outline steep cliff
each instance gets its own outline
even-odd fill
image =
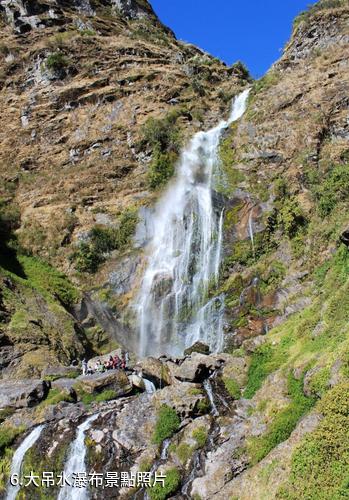
[[[164,489],[149,489],[149,498],[240,499],[264,498],[307,499],[347,498],[348,494],[349,345],[348,341],[349,229],[348,205],[349,185],[349,8],[347,0],[322,0],[295,20],[293,34],[280,59],[261,80],[251,83],[241,64],[229,69],[197,49],[177,41],[171,31],[161,25],[147,2],[92,2],[61,3],[0,2],[5,13],[1,113],[3,126],[2,171],[5,192],[1,208],[2,254],[0,308],[0,343],[4,378],[2,389],[11,404],[0,417],[6,421],[0,448],[0,491],[8,475],[13,443],[24,429],[46,421],[47,427],[24,461],[25,470],[62,469],[69,455],[67,444],[88,416],[99,413],[87,434],[87,464],[96,471],[163,471],[168,475]],[[224,180],[213,193],[216,203],[224,207],[224,258],[219,283],[209,287],[209,298],[225,296],[224,353],[208,355],[206,346],[198,345],[180,358],[141,359],[129,379],[118,373],[69,380],[63,367],[75,358],[113,350],[116,341],[132,345],[132,318],[127,307],[139,284],[149,213],[172,174],[180,149],[194,132],[215,122],[227,111],[228,99],[247,86],[251,87],[246,113],[225,131],[219,147]],[[35,403],[23,404],[23,389],[7,379],[17,373],[20,378],[37,376],[53,381],[50,393],[37,393]],[[145,498],[145,489],[117,488],[106,493],[109,497]],[[146,383],[136,374],[141,373],[157,386],[154,394],[143,393]],[[105,498],[105,493],[93,488],[92,498]],[[36,498],[36,488],[27,489],[27,498]],[[70,279],[43,260],[70,274]]]
[[[98,289],[97,305],[87,297],[80,307],[73,307],[75,302],[53,304],[59,309],[63,307],[71,323],[85,320],[85,334],[91,336],[79,348],[71,349],[68,358],[60,348],[61,342],[54,340],[65,327],[50,305],[46,305],[58,326],[47,345],[54,345],[52,355],[61,361],[69,362],[84,352],[110,348],[109,338],[120,341],[128,336],[117,320],[118,312],[129,300],[130,287],[135,283],[142,238],[138,243],[138,250],[133,250],[132,237],[143,207],[153,203],[167,180],[171,177],[180,148],[195,131],[227,111],[230,98],[247,82],[239,66],[230,68],[195,47],[176,40],[174,34],[162,25],[146,1],[106,1],[63,2],[1,1],[1,78],[0,113],[2,126],[0,161],[2,234],[14,251],[6,251],[2,261],[2,268],[16,273],[10,278],[15,290],[17,274],[32,285],[21,253],[42,260],[33,264],[44,280],[48,262],[74,279],[77,289]],[[2,271],[6,321],[1,325],[6,345],[16,346],[20,338],[12,329],[13,315],[24,315],[21,328],[27,331],[27,346],[5,356],[2,366],[18,366],[24,351],[36,351],[28,370],[49,360],[42,347],[40,328],[46,333],[46,327],[33,326],[29,319],[39,320],[37,307],[29,304],[21,281],[19,295],[23,297],[23,308],[7,291],[6,278]],[[105,311],[101,305],[110,294],[113,311]],[[60,298],[47,275],[47,286],[54,295],[53,301]],[[74,344],[72,331],[62,333]],[[35,300],[45,300],[39,289]],[[82,293],[77,293],[75,298],[78,303]]]

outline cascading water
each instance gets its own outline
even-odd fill
[[[181,355],[186,347],[200,340],[210,345],[212,351],[217,351],[222,348],[223,340],[222,332],[224,304],[223,296],[207,301],[207,294],[211,281],[218,281],[223,237],[223,209],[217,209],[214,205],[212,196],[215,179],[219,170],[218,148],[222,132],[227,126],[241,117],[245,110],[249,90],[245,90],[234,101],[230,118],[207,132],[198,132],[182,154],[178,167],[176,179],[169,187],[157,206],[153,218],[154,234],[148,248],[148,261],[136,306],[139,325],[139,352],[140,356],[165,354],[174,355]]]
[[[20,477],[23,460],[27,451],[33,446],[40,436],[42,431],[45,426],[40,424],[38,427],[34,428],[32,432],[28,435],[17,449],[14,454],[12,460],[10,475]],[[20,489],[20,485],[13,486],[10,484],[7,489],[5,500],[15,500]]]
[[[143,378],[144,383],[145,387],[146,393],[150,394],[154,394],[152,393],[156,392],[156,388],[154,384],[154,383],[147,379]]]
[[[70,446],[69,455],[65,465],[64,472],[70,483],[73,474],[82,473],[82,474],[86,473],[85,457],[86,456],[85,433],[90,427],[94,420],[98,419],[98,413],[87,418],[77,429],[77,434],[75,439]],[[67,484],[59,491],[58,500],[84,500],[88,499],[88,491],[87,487],[80,488],[71,486]]]

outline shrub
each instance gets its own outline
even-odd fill
[[[150,164],[148,174],[148,179],[150,188],[154,190],[166,184],[169,179],[173,176],[175,169],[175,162],[177,161],[178,155],[173,152],[160,153],[157,149],[153,156],[153,158]]]
[[[249,71],[247,67],[243,62],[239,61],[238,61],[232,65],[231,68],[234,74],[236,74],[241,78],[248,80],[252,79]]]
[[[124,250],[130,243],[138,222],[138,218],[137,209],[129,208],[120,214],[117,220],[117,227],[110,227],[96,226],[92,228],[89,234],[89,242],[81,242],[75,251],[70,255],[70,259],[74,264],[76,269],[81,272],[86,272],[93,273],[97,271],[100,264],[106,260],[106,254],[114,250]]]
[[[150,488],[148,491],[151,500],[164,500],[174,494],[178,490],[181,481],[181,477],[179,471],[175,468],[171,469],[165,471],[166,480],[165,478],[163,487],[162,484],[157,484]]]
[[[349,195],[349,164],[338,165],[329,170],[322,180],[317,185],[317,183],[312,186],[312,191],[315,197],[320,215],[325,216],[329,215],[340,201],[347,200]]]
[[[223,380],[226,389],[232,398],[236,400],[240,398],[241,397],[241,393],[240,388],[237,382],[233,379],[224,377]]]
[[[182,114],[183,110],[178,109],[172,111],[165,117],[160,119],[156,119],[152,117],[148,119],[142,129],[142,142],[147,144],[153,148],[153,150],[158,150],[159,152],[174,151],[178,152],[180,145],[180,139],[179,130],[176,124],[178,117]]]
[[[176,411],[167,405],[162,405],[159,411],[155,428],[153,436],[153,442],[159,445],[167,438],[171,437],[179,428],[180,424],[180,419],[177,414]]]
[[[165,117],[161,119],[149,118],[146,122],[142,129],[142,137],[141,144],[147,144],[152,148],[153,156],[149,169],[148,176],[148,181],[151,189],[155,189],[166,183],[172,176],[175,170],[174,165],[177,160],[181,142],[180,132],[177,123],[177,119],[187,111],[179,108],[172,111]]]
[[[283,232],[290,238],[294,237],[297,233],[300,228],[305,226],[306,220],[301,208],[295,198],[289,198],[284,200],[277,214],[277,221],[278,225],[282,228]]]
[[[347,0],[321,0],[314,4],[310,6],[308,10],[303,12],[297,16],[294,22],[294,29],[302,22],[308,23],[314,13],[315,14],[323,10],[338,8],[342,7],[347,6]]]
[[[54,53],[49,55],[46,60],[46,65],[48,69],[52,72],[57,74],[61,74],[68,67],[69,63],[69,62],[66,56],[61,52],[56,52]]]
[[[70,260],[74,262],[75,268],[80,272],[85,272],[92,273],[96,272],[100,264],[104,261],[104,257],[95,250],[92,246],[85,242],[81,242],[78,247],[70,256]]]
[[[205,446],[208,434],[208,432],[206,428],[204,427],[200,427],[196,429],[195,429],[192,434],[192,437],[197,443],[198,448],[202,448]]]

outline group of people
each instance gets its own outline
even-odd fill
[[[128,352],[122,352],[120,358],[117,353],[114,356],[110,355],[108,360],[107,358],[103,363],[98,359],[93,367],[89,365],[89,364],[85,357],[82,362],[82,369],[83,375],[88,375],[96,373],[102,373],[108,370],[116,369],[120,369],[125,370],[128,366],[129,360],[129,356]]]

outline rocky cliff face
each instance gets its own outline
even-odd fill
[[[9,398],[0,417],[5,420],[1,463],[5,482],[11,457],[11,445],[22,441],[20,423],[30,429],[37,423],[49,423],[37,444],[25,457],[25,470],[42,470],[44,459],[59,471],[68,457],[67,443],[88,415],[99,413],[87,434],[87,464],[99,472],[114,466],[119,471],[165,471],[169,478],[163,491],[149,491],[150,498],[345,498],[348,494],[348,317],[348,201],[349,189],[348,103],[349,9],[346,0],[323,0],[296,19],[292,37],[281,58],[262,79],[252,84],[246,115],[226,131],[219,150],[228,183],[215,193],[216,201],[225,205],[224,242],[225,258],[219,285],[210,289],[210,296],[226,294],[225,354],[209,355],[203,345],[179,359],[143,359],[128,380],[119,375],[75,380],[66,366],[73,358],[114,349],[116,340],[128,336],[127,305],[137,285],[150,209],[172,171],[158,171],[157,154],[161,154],[161,164],[171,165],[184,141],[196,130],[215,121],[227,98],[246,86],[241,66],[229,69],[193,47],[178,42],[169,30],[160,26],[147,2],[81,2],[74,4],[38,2],[35,12],[28,2],[0,2],[8,20],[3,27],[2,124],[2,168],[4,198],[1,207],[2,256],[0,308],[0,337],[3,393]],[[136,395],[145,388],[139,372],[156,385],[156,393]],[[121,489],[110,494],[143,498],[145,492]],[[8,381],[17,371],[19,379],[29,375],[47,382]],[[43,258],[70,274],[71,281],[46,263]],[[101,498],[100,492],[92,490],[93,498]],[[102,248],[103,261],[95,260]],[[58,17],[50,17],[51,6]],[[38,15],[40,22],[27,20]]]
[[[1,1],[0,6],[2,28],[1,53],[2,62],[0,112],[2,122],[0,163],[3,234],[6,238],[16,230],[17,243],[24,253],[31,253],[71,275],[77,286],[100,289],[93,302],[87,298],[79,308],[62,303],[73,326],[76,317],[90,333],[90,339],[83,342],[90,352],[102,345],[108,345],[108,335],[120,342],[128,336],[117,320],[137,280],[137,270],[141,261],[138,255],[144,242],[142,223],[137,231],[137,250],[132,249],[131,238],[138,221],[146,220],[146,207],[156,199],[166,179],[170,176],[181,145],[198,129],[218,118],[228,107],[228,100],[245,82],[238,68],[229,68],[196,48],[178,41],[170,30],[162,25],[147,1],[57,2]],[[20,314],[24,315],[23,326],[30,338],[30,351],[41,345],[30,319],[39,316],[25,298]],[[18,342],[11,325],[11,316],[19,309],[3,284],[7,322],[3,328],[7,346]],[[2,267],[17,271],[21,277],[28,278],[27,271],[18,263],[14,252],[7,251]],[[167,143],[161,142],[159,152],[166,161],[167,171],[159,172],[157,136],[167,134]],[[54,351],[59,359],[67,359],[55,341]],[[84,351],[82,346],[79,351],[70,350],[69,362]],[[62,324],[51,307],[47,305],[57,325]],[[4,366],[20,358],[7,356]],[[110,297],[108,308],[100,304]],[[41,290],[37,290],[37,300],[41,300]],[[53,291],[54,301],[60,295]]]

